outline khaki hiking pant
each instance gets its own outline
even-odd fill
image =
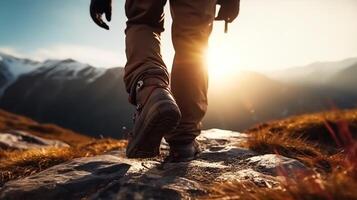
[[[172,25],[172,40],[175,52],[171,76],[171,90],[182,113],[182,119],[177,129],[172,133],[165,136],[166,141],[170,143],[181,142],[192,140],[200,134],[201,128],[201,122],[207,110],[207,100],[208,78],[207,70],[205,63],[204,56],[215,15],[216,0],[170,0],[170,8],[173,22]],[[160,35],[164,30],[164,15],[163,10],[167,0],[126,0],[125,9],[127,18],[126,39],[126,50],[127,62],[125,66],[125,72],[124,79],[129,96],[134,96],[136,84],[138,80],[148,77],[157,77],[166,81],[165,85],[169,83],[169,75],[161,54],[160,47]],[[135,104],[132,98],[130,101]]]

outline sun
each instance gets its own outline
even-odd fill
[[[237,53],[232,47],[227,44],[221,43],[210,43],[208,50],[207,48],[206,57],[206,61],[209,73],[210,79],[212,80],[219,81],[223,81],[228,78],[239,72],[238,66],[239,58]]]

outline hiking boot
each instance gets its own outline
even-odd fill
[[[193,141],[189,143],[175,144],[170,144],[170,149],[168,157],[165,158],[164,163],[168,163],[169,162],[173,163],[180,162],[186,162],[191,161],[197,158],[201,151],[199,147],[199,145],[196,140]]]
[[[159,149],[163,135],[174,130],[180,121],[181,115],[180,111],[168,87],[168,86],[157,84],[145,86],[143,81],[139,81],[137,84],[137,110],[134,116],[134,125],[133,130],[128,140],[128,145],[126,151],[127,158],[147,158],[159,155]]]

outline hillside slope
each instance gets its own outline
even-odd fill
[[[0,132],[5,132],[13,130],[24,131],[43,138],[59,140],[71,145],[75,146],[79,144],[85,143],[91,140],[91,138],[87,136],[76,133],[73,131],[66,129],[60,127],[52,124],[42,124],[35,121],[29,118],[11,113],[5,111],[0,109]]]
[[[338,88],[345,91],[353,94],[357,96],[356,86],[357,84],[357,80],[356,76],[357,72],[357,63],[354,64],[349,67],[334,75],[329,81],[330,86],[333,87]]]

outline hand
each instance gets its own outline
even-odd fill
[[[218,13],[217,18],[216,16],[215,20],[223,20],[229,23],[233,22],[235,20],[239,13],[240,5],[240,0],[218,0],[217,3],[218,4],[221,6]]]
[[[111,20],[112,10],[112,0],[91,0],[90,9],[90,13],[91,17],[96,24],[101,27],[107,30],[109,30],[109,26],[103,21],[102,16],[104,13],[108,22],[112,21]]]

